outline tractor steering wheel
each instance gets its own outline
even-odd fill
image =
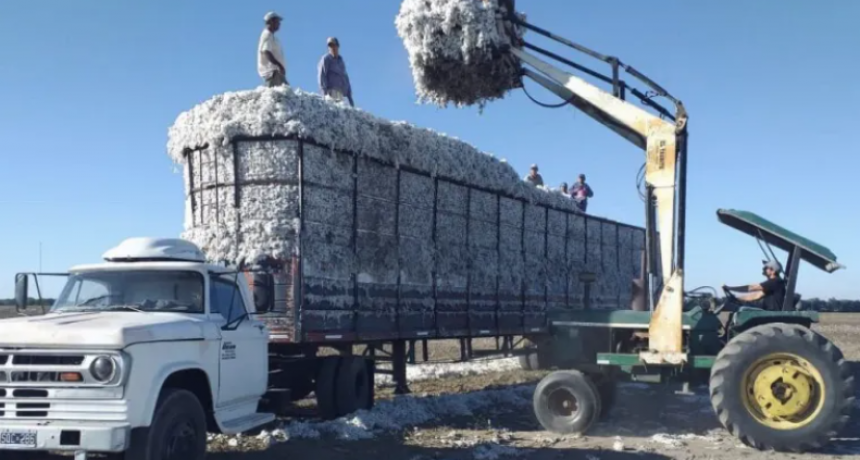
[[[726,299],[722,304],[712,311],[715,315],[719,315],[723,310],[729,303],[738,303],[739,299],[724,285],[722,288],[725,295]]]

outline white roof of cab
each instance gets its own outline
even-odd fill
[[[205,262],[205,256],[198,246],[189,241],[175,238],[130,238],[104,253],[103,258],[110,262],[133,261],[170,261]]]

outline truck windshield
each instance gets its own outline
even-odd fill
[[[78,311],[165,311],[189,313],[204,313],[203,292],[203,277],[199,273],[187,271],[142,271],[109,271],[82,273],[71,275],[51,311],[53,312]]]

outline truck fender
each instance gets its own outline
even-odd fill
[[[157,391],[150,391],[147,400],[145,408],[145,416],[144,418],[145,426],[150,426],[154,415],[157,402],[166,381],[170,376],[177,372],[191,370],[200,371],[205,374],[209,383],[208,388],[210,397],[213,402],[216,400],[212,385],[213,378],[206,370],[199,367],[198,363],[191,361],[175,362],[161,369],[159,373],[153,378],[151,388]],[[208,412],[214,408],[206,408]]]

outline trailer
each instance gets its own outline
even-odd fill
[[[264,90],[206,102],[179,119],[171,132],[171,150],[184,172],[186,195],[186,239],[200,246],[213,262],[236,266],[243,262],[264,320],[271,332],[272,378],[270,396],[275,408],[314,393],[324,417],[338,417],[366,404],[325,401],[334,397],[329,376],[337,374],[348,380],[365,379],[370,390],[374,372],[391,372],[398,393],[407,393],[406,364],[428,359],[429,340],[458,340],[461,361],[477,356],[523,354],[523,366],[533,368],[536,355],[524,345],[533,345],[549,332],[548,311],[629,309],[636,279],[641,277],[645,229],[578,212],[570,197],[524,184],[509,166],[460,142],[439,134],[398,125],[291,90]],[[334,117],[346,118],[379,137],[370,150],[320,141],[338,120]],[[255,98],[273,97],[278,105],[265,107],[263,116],[279,111],[289,113],[283,124],[265,123],[263,127],[250,126],[245,114],[256,113]],[[291,111],[297,104],[327,113],[330,123],[303,130],[287,129],[291,122],[311,123],[313,115]],[[340,371],[339,356],[361,355],[365,365],[360,376]],[[448,164],[474,168],[481,175],[497,176],[495,181],[470,180]],[[224,135],[225,130],[211,130],[212,121],[241,128]],[[490,350],[472,346],[477,338],[493,338]],[[375,368],[379,361],[390,361],[390,369]]]

